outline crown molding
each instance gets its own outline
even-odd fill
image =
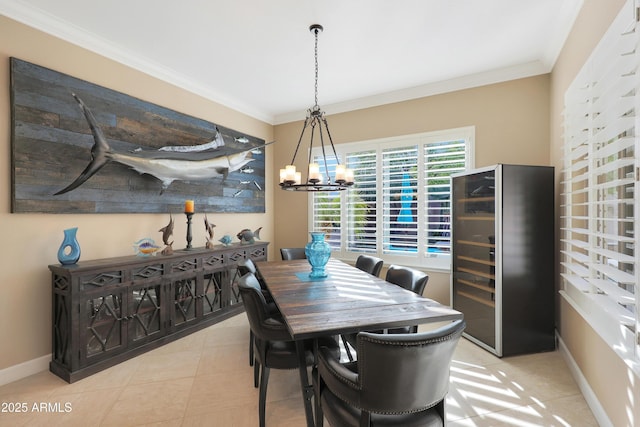
[[[141,72],[178,87],[221,105],[273,125],[274,116],[239,102],[224,94],[215,91],[190,79],[186,76],[149,59],[115,45],[109,41],[66,21],[60,19],[40,9],[11,0],[0,0],[0,14],[35,29],[85,49]]]
[[[0,0],[0,14],[43,32],[66,41],[202,97],[216,103],[272,125],[282,124],[302,120],[306,117],[306,109],[274,115],[240,102],[227,94],[221,93],[192,80],[186,76],[149,59],[129,51],[50,14],[41,9],[13,0]],[[529,77],[550,72],[572,27],[567,27],[566,30],[559,31],[554,36],[555,43],[549,44],[558,48],[548,49],[543,60],[422,85],[322,106],[326,114],[337,114],[451,92],[506,81]],[[558,19],[574,22],[582,6],[583,0],[571,7],[565,6]]]
[[[395,103],[477,87],[549,73],[552,68],[538,61],[489,71],[485,72],[408,88],[400,90],[323,106],[325,114],[330,115]],[[275,117],[275,125],[282,124],[305,119],[306,110],[282,114]]]

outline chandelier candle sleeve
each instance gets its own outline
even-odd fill
[[[348,168],[345,170],[345,174],[346,182],[349,183],[353,183],[355,178],[354,176],[354,172],[352,169]]]
[[[335,181],[338,183],[342,183],[346,181],[346,170],[344,165],[338,164],[340,165],[336,165],[335,174]]]
[[[310,183],[311,182],[316,183],[321,182],[321,177],[319,165],[316,163],[310,163],[309,166],[308,178]]]
[[[187,213],[194,213],[194,201],[192,200],[186,200],[185,203],[184,212]]]
[[[280,169],[280,182],[283,183],[290,184],[294,184],[296,181],[296,174],[297,174],[295,165],[286,165],[284,169]]]

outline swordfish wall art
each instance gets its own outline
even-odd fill
[[[69,213],[177,213],[183,211],[184,199],[193,199],[201,212],[260,213],[265,212],[265,141],[207,121],[193,117],[39,66],[11,57],[12,171],[12,212]]]

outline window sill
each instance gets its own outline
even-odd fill
[[[568,289],[559,291],[560,295],[573,307],[587,323],[605,342],[635,375],[640,381],[640,361],[637,356],[633,355],[634,336],[629,330],[621,330],[621,325],[607,315],[607,314],[600,306],[593,296],[570,285],[566,288]]]

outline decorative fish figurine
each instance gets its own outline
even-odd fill
[[[231,236],[227,235],[224,235],[221,239],[217,240],[220,242],[225,246],[229,246],[231,244],[232,240]]]
[[[255,243],[255,239],[261,240],[259,235],[262,228],[261,226],[260,228],[259,228],[252,232],[252,231],[248,229],[244,229],[240,231],[237,235],[237,237],[240,241],[241,244],[245,243],[247,244],[251,244]]]
[[[78,103],[90,127],[94,140],[94,144],[91,150],[91,160],[89,164],[73,182],[54,195],[60,195],[73,190],[81,185],[108,163],[114,161],[128,166],[141,174],[149,174],[162,182],[161,194],[174,181],[204,180],[218,177],[222,177],[224,181],[229,173],[237,171],[253,160],[246,157],[255,147],[234,154],[226,155],[199,150],[195,152],[183,152],[148,150],[137,152],[119,152],[111,148],[107,140],[92,113],[80,98],[72,94]]]
[[[162,234],[162,238],[164,245],[165,243],[165,248],[160,252],[164,255],[169,255],[173,254],[173,249],[172,247],[173,241],[169,242],[168,240],[172,235],[174,227],[174,221],[170,213],[170,220],[168,224],[164,227],[159,230]]]
[[[211,250],[214,246],[213,242],[211,241],[214,236],[214,228],[217,225],[209,223],[206,214],[205,215],[204,221],[205,227],[205,229],[207,233],[206,239],[206,243],[205,247]]]
[[[162,239],[164,244],[168,246],[171,246],[173,242],[168,242],[169,239],[172,235],[174,227],[174,221],[172,217],[172,215],[170,215],[170,222],[164,227],[157,231],[162,232]]]
[[[235,141],[243,144],[247,144],[249,141],[249,139],[247,137],[243,136],[241,137],[235,137],[234,139]]]
[[[154,255],[157,251],[161,249],[160,246],[156,245],[154,240],[150,238],[144,238],[136,242],[135,242],[133,247],[136,255],[141,256],[149,256]]]

